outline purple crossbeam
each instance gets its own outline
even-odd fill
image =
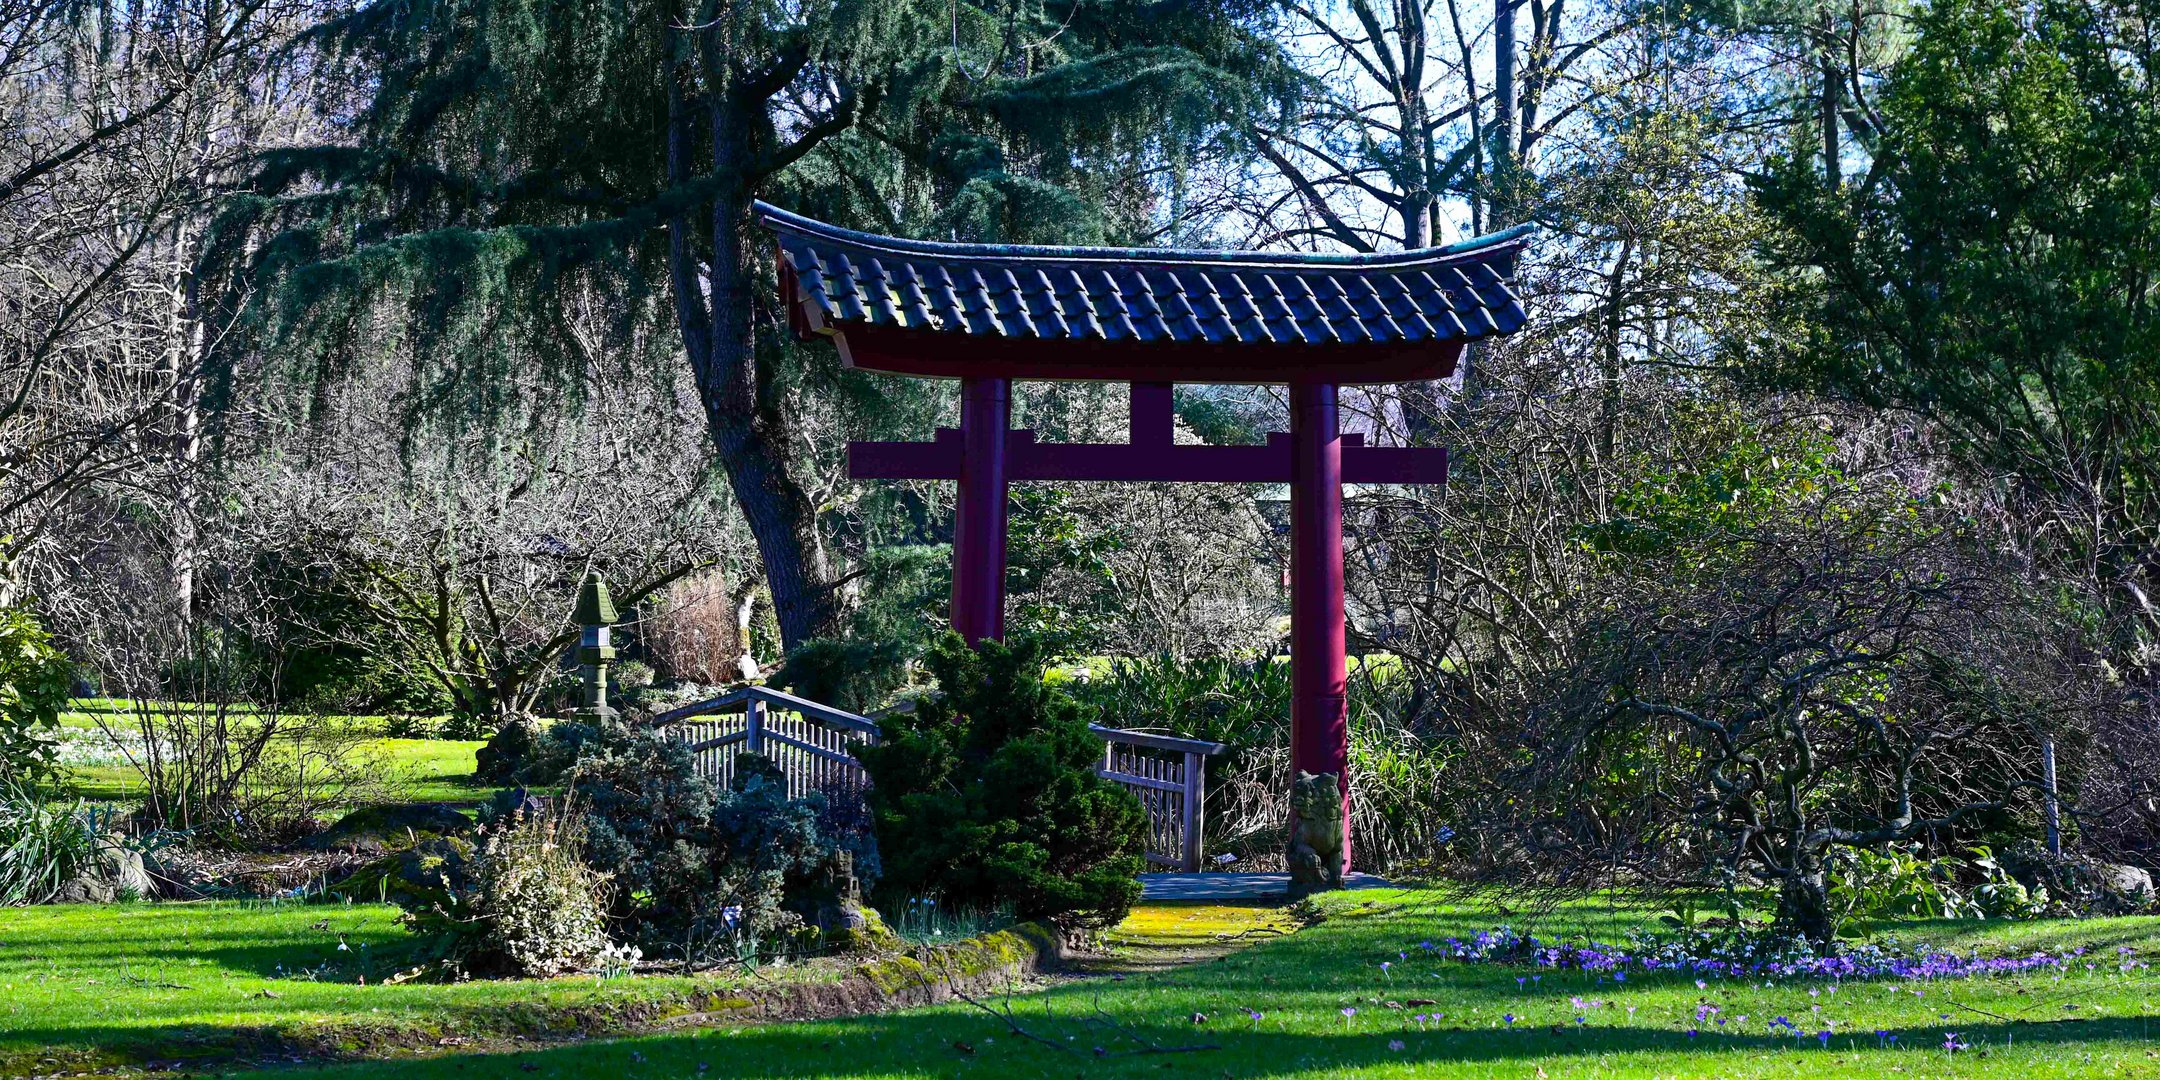
[[[1037,443],[1031,430],[1008,431],[1006,446],[1008,478],[1014,481],[1124,481],[1289,483],[1292,479],[1292,442],[1288,433],[1271,433],[1265,446],[1230,446]],[[855,479],[958,479],[962,457],[962,435],[958,429],[940,428],[932,442],[852,442],[848,448],[848,474]],[[1446,448],[1366,447],[1359,433],[1341,435],[1343,480],[1347,483],[1445,483],[1448,465]]]

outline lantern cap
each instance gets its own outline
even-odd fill
[[[574,621],[580,625],[593,626],[605,626],[617,623],[620,618],[613,603],[607,586],[597,570],[590,570],[581,586],[574,613]]]

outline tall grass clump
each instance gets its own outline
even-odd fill
[[[1281,859],[1292,770],[1289,751],[1290,665],[1273,659],[1159,656],[1115,659],[1105,674],[1073,688],[1096,724],[1220,742],[1226,750],[1208,759],[1205,804],[1206,851],[1236,854],[1242,867],[1264,868]],[[1381,870],[1434,861],[1449,838],[1454,800],[1447,786],[1449,764],[1458,752],[1454,741],[1424,710],[1403,667],[1366,658],[1351,670],[1349,705],[1351,761],[1353,856],[1360,869]]]
[[[42,904],[59,894],[62,888],[96,866],[103,840],[94,815],[79,802],[64,805],[47,800],[38,793],[22,786],[11,785],[0,789],[0,905]]]

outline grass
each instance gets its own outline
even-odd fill
[[[409,961],[414,941],[396,923],[398,909],[380,904],[319,905],[220,902],[193,904],[62,905],[0,911],[0,1074],[49,1073],[58,1065],[82,1067],[245,1054],[271,1032],[361,1046],[380,1039],[437,1043],[440,1039],[545,1030],[566,1016],[604,1015],[715,989],[722,980],[640,976],[616,979],[502,980],[382,985]]]
[[[493,788],[476,784],[472,779],[476,767],[475,752],[485,743],[478,741],[379,738],[367,741],[357,752],[383,780],[391,802],[482,802],[492,794]],[[143,796],[142,776],[131,766],[123,765],[80,765],[71,768],[62,792],[94,802],[131,802]]]
[[[489,797],[493,789],[474,784],[471,779],[476,767],[475,753],[484,743],[479,741],[381,736],[368,739],[353,750],[370,772],[383,779],[390,802],[480,802]],[[61,717],[62,738],[92,752],[68,766],[63,793],[95,802],[133,802],[143,796],[141,775],[116,750],[103,740],[100,718],[126,733],[135,727],[134,704],[126,699],[77,699]],[[365,732],[388,730],[392,718],[377,716],[325,716],[319,719]],[[243,721],[256,711],[243,705],[234,711]]]
[[[2160,1075],[2152,1029],[2160,980],[2150,969],[1933,983],[1709,983],[1699,990],[1691,976],[1635,976],[1622,986],[1586,975],[1433,959],[1416,944],[1492,926],[1490,909],[1450,905],[1439,892],[1365,892],[1326,897],[1319,925],[1189,966],[1072,980],[1011,1002],[1020,1024],[1059,1050],[1013,1034],[1002,1020],[962,1004],[837,1021],[733,1027],[610,1040],[529,1042],[495,1054],[458,1053],[430,1039],[359,1039],[354,1052],[390,1058],[324,1067],[327,1077],[552,1077],[803,1076],[1537,1076],[1991,1076],[2018,1077]],[[402,1026],[448,1037],[534,1026],[549,1009],[626,1007],[695,992],[687,980],[655,978],[382,986],[295,978],[289,972],[318,964],[385,963],[400,941],[382,907],[174,905],[0,912],[0,1060],[67,1054],[79,1061],[126,1043],[170,1058],[233,1042],[255,1028]],[[2082,944],[2160,952],[2160,918],[2029,924],[1942,922],[1899,925],[1906,937],[1995,951]],[[1645,917],[1641,910],[1585,905],[1565,909],[1534,929],[1544,935],[1579,931],[1612,940]],[[1209,936],[1208,921],[1154,908],[1119,933],[1129,948],[1145,945],[1150,919],[1195,941]],[[1801,1023],[1809,1038],[1767,1036],[1763,1022],[1781,1014]],[[1697,1025],[1696,1010],[1706,1002],[1747,1024]],[[1953,1055],[1940,1048],[1952,1030],[1972,1048]],[[1150,1046],[1214,1046],[1192,1052],[1136,1053]],[[335,952],[340,932],[355,950]],[[1573,997],[1605,1004],[1576,1009]],[[1811,1034],[1834,1030],[1827,1047]]]

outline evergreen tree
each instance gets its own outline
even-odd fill
[[[946,635],[926,657],[942,693],[911,712],[887,714],[880,743],[855,750],[871,780],[869,798],[890,896],[928,898],[987,908],[1008,902],[1025,918],[1052,918],[1078,928],[1114,925],[1139,898],[1148,816],[1135,797],[1094,773],[1103,753],[1080,704],[1043,676],[1048,659],[1043,640],[1018,636],[1010,646],[988,640],[973,650],[956,635]]]
[[[1928,418],[2032,537],[2042,564],[2086,583],[2111,618],[2117,664],[2159,671],[2160,613],[2151,599],[2160,579],[2160,329],[2160,213],[2160,97],[2154,79],[2160,56],[2149,30],[2160,10],[2151,0],[2021,4],[1992,0],[1945,0],[1925,12],[1914,52],[1898,66],[1879,97],[1883,131],[1869,169],[1842,192],[1826,190],[1802,157],[1788,158],[1763,190],[1763,202],[1788,229],[1773,255],[1809,283],[1802,339],[1775,341],[1783,381]]]
[[[1068,7],[1027,0],[814,0],[805,4],[760,0],[401,0],[370,4],[321,28],[316,39],[366,93],[351,122],[352,144],[271,154],[254,197],[224,223],[222,260],[267,288],[258,329],[312,381],[376,350],[408,347],[437,365],[441,387],[415,405],[485,417],[498,388],[546,371],[575,386],[560,301],[567,290],[611,298],[617,320],[668,319],[698,382],[713,443],[758,544],[782,634],[790,648],[836,627],[843,568],[803,479],[813,469],[794,393],[808,364],[832,366],[828,356],[799,357],[777,332],[769,244],[749,215],[760,196],[857,226],[977,239],[1074,242],[1143,241],[1157,216],[1151,201],[1189,156],[1220,133],[1224,117],[1268,100],[1253,90],[1278,64],[1250,28],[1264,15],[1254,0],[1087,0]]]

